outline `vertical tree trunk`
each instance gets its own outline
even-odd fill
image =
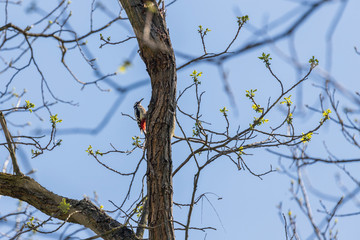
[[[165,14],[159,10],[156,1],[128,0],[120,0],[129,18],[137,38],[139,44],[141,57],[145,63],[151,79],[152,95],[148,111],[147,120],[147,128],[146,143],[148,167],[147,176],[147,183],[149,211],[149,216],[148,220],[149,228],[149,240],[168,240],[175,239],[174,232],[172,210],[173,201],[171,143],[171,136],[173,128],[175,114],[176,94],[176,68],[175,57],[163,14]]]

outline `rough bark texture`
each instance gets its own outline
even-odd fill
[[[159,9],[155,1],[134,0],[119,0],[124,8],[128,16],[138,40],[141,56],[146,65],[151,80],[152,94],[147,116],[147,127],[146,144],[148,167],[147,174],[148,214],[149,240],[175,240],[172,211],[173,202],[172,175],[171,142],[175,121],[176,97],[176,68],[175,57],[163,14]],[[63,197],[55,194],[44,188],[30,177],[0,173],[0,195],[10,196],[27,202],[47,215],[71,222],[80,224],[92,230],[104,239],[119,240],[125,239],[130,240],[137,239],[134,232],[114,220],[87,200],[80,201]],[[65,214],[61,213],[58,207],[63,198],[71,205],[70,211]]]
[[[0,173],[0,195],[3,195],[15,198],[26,202],[48,215],[53,216],[61,220],[67,220],[69,222],[80,224],[92,230],[104,239],[111,240],[133,240],[137,239],[133,231],[122,225],[108,216],[105,212],[101,210],[86,199],[80,201],[63,197],[53,193],[53,192],[47,190],[30,177],[14,175],[4,173]],[[58,209],[59,205],[63,198],[66,198],[66,203],[70,203],[71,207],[68,213],[64,214]],[[71,215],[69,219],[67,217]]]
[[[137,38],[139,44],[141,57],[145,63],[151,79],[152,95],[147,114],[147,126],[146,145],[148,166],[147,177],[147,183],[149,211],[148,223],[150,240],[166,240],[175,239],[174,232],[172,210],[173,201],[171,143],[171,136],[173,128],[175,114],[176,94],[176,69],[175,56],[171,45],[170,38],[166,25],[163,12],[159,11],[156,1],[130,0],[120,0],[129,18]]]

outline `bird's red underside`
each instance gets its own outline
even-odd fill
[[[143,121],[142,120],[140,124],[141,130],[146,131],[146,121],[144,120]]]

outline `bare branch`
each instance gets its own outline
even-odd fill
[[[17,162],[15,151],[15,149],[13,145],[13,141],[10,133],[7,127],[6,120],[1,110],[0,113],[0,123],[6,139],[7,143],[8,150],[10,154],[12,161],[14,173],[19,176],[20,176],[24,175],[21,172]]]
[[[79,201],[60,196],[53,193],[44,188],[32,178],[24,176],[17,176],[4,173],[0,173],[0,194],[3,195],[19,199],[27,202],[47,215],[56,217],[58,219],[74,223],[80,224],[92,230],[96,233],[101,235],[105,239],[117,240],[120,239],[137,239],[132,231],[115,220],[109,217],[106,213],[95,206],[89,201],[85,199]],[[59,205],[63,198],[67,200],[65,201],[71,205],[68,213],[64,213],[59,209]]]

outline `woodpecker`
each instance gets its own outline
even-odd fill
[[[147,113],[145,109],[141,104],[141,102],[144,98],[140,99],[142,100],[137,101],[134,105],[134,113],[139,127],[142,134],[144,132],[146,135],[146,113]]]

